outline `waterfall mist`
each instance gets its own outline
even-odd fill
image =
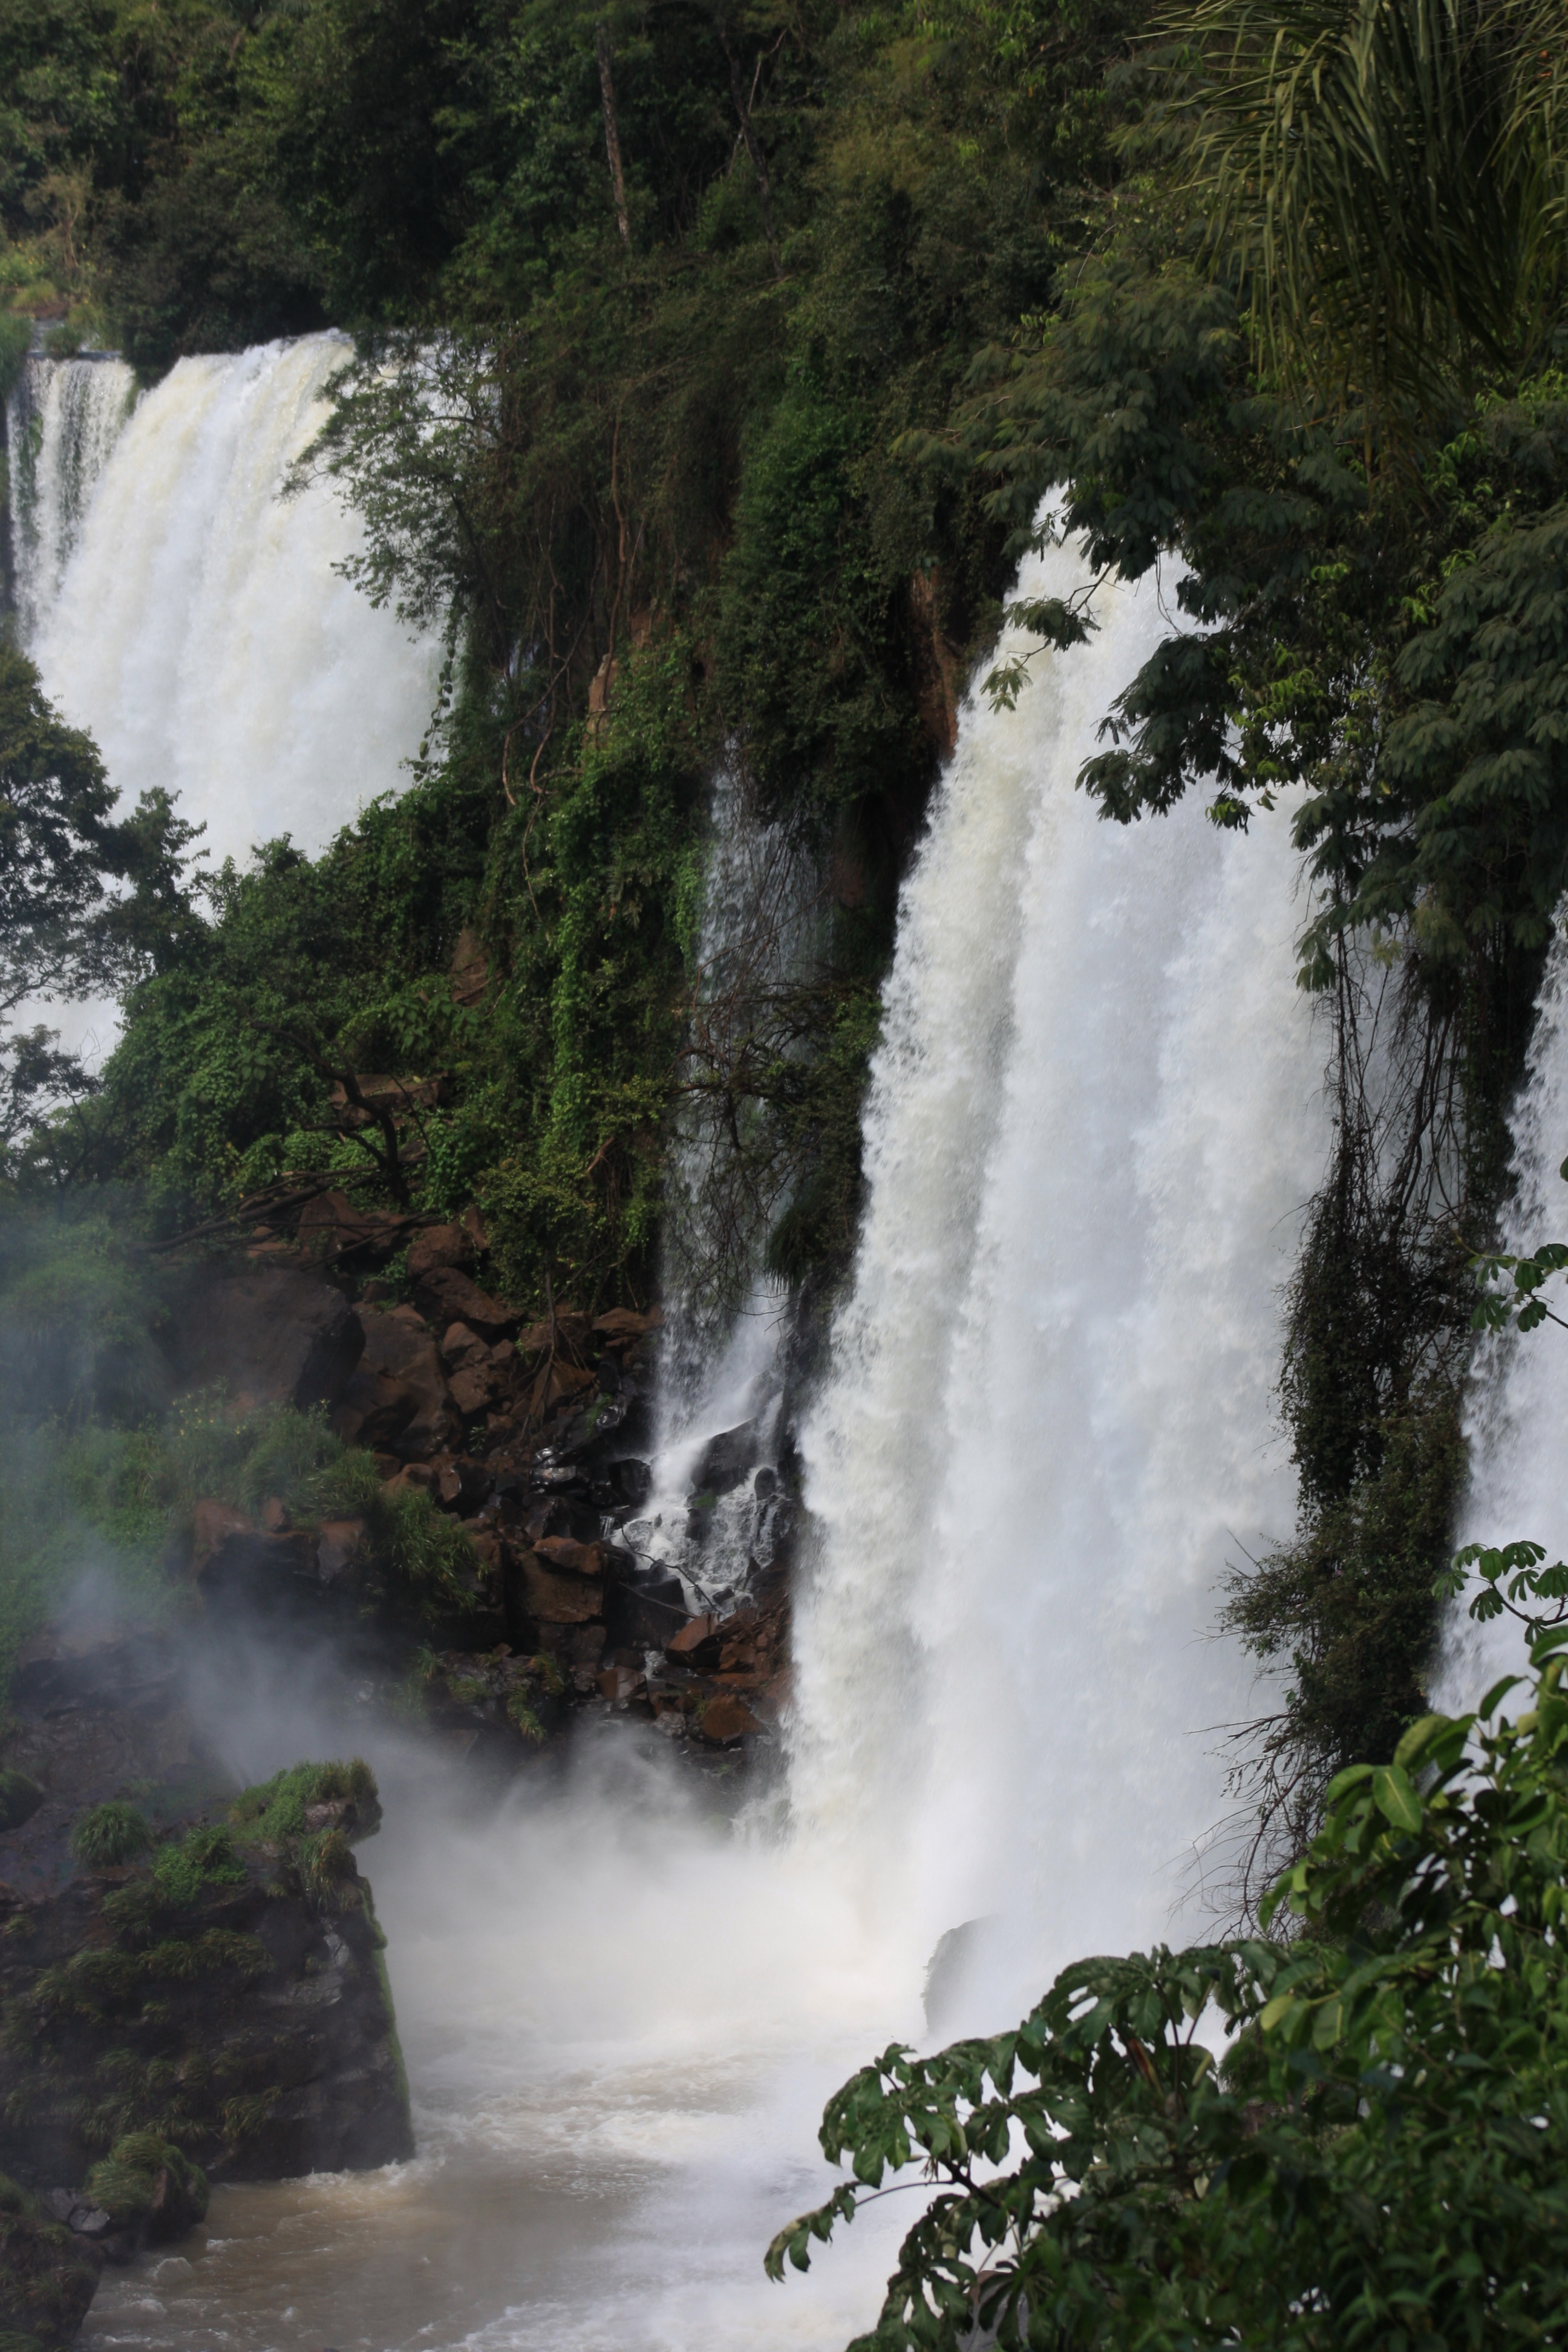
[[[413,2087],[419,2156],[384,2173],[219,2190],[204,2243],[108,2285],[82,2341],[203,2352],[219,2327],[236,2352],[290,2342],[517,2352],[833,2352],[868,2322],[916,2196],[889,2198],[783,2289],[763,2281],[760,2256],[771,2231],[825,2192],[814,2130],[825,2095],[889,2039],[923,2040],[922,1975],[938,1936],[967,1918],[994,1922],[942,2032],[1008,2025],[1067,1957],[1170,1933],[1200,1843],[1226,1809],[1214,1726],[1248,1712],[1250,1675],[1210,1633],[1226,1564],[1290,1528],[1293,1493],[1274,1415],[1282,1283],[1327,1145],[1317,1038],[1292,975],[1295,874],[1284,812],[1226,835],[1195,805],[1127,831],[1100,824],[1073,780],[1103,712],[1163,625],[1153,586],[1101,593],[1102,627],[1088,646],[1045,657],[1012,714],[972,701],[906,891],[866,1124],[868,1192],[858,1265],[804,1438],[816,1552],[799,1604],[788,1832],[762,1811],[731,1824],[654,1735],[613,1721],[584,1736],[561,1778],[531,1776],[493,1811],[451,1765],[413,1772],[379,1750],[388,1824],[368,1850]],[[316,1738],[285,1662],[239,1710],[215,1679],[212,1712],[247,1725],[246,1770]],[[666,1423],[671,1462],[700,1396],[729,1414],[723,1321]],[[1026,569],[1026,594],[1077,587],[1078,559],[1061,551]]]

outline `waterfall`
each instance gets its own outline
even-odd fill
[[[130,412],[136,388],[132,369],[110,353],[66,362],[33,357],[26,362],[8,406],[6,441],[10,460],[14,586],[17,618],[23,643],[31,643],[59,593],[63,574],[97,480]]]
[[[359,525],[324,482],[281,499],[288,470],[324,420],[323,386],[350,350],[342,337],[321,335],[230,354],[182,360],[154,389],[133,402],[131,372],[116,360],[29,361],[10,413],[12,532],[22,638],[65,716],[94,734],[113,782],[129,801],[155,784],[172,789],[216,862],[285,833],[314,854],[374,795],[397,789],[430,715],[438,648],[427,639],[414,644],[390,614],[376,611],[337,569],[360,543]]]
[[[1026,1999],[1072,1951],[1116,1948],[1166,1933],[1226,1801],[1214,1728],[1254,1712],[1246,1664],[1211,1633],[1225,1570],[1291,1530],[1294,1492],[1275,1414],[1283,1286],[1328,1144],[1319,1042],[1293,977],[1294,867],[1286,811],[1258,816],[1246,835],[1215,829],[1196,799],[1128,829],[1101,822],[1073,780],[1103,714],[1169,623],[1153,581],[1099,591],[1101,627],[1087,647],[1044,656],[1012,713],[971,699],[923,847],[906,884],[864,1130],[868,1197],[853,1289],[834,1330],[831,1373],[802,1434],[818,1560],[798,1608],[792,1800],[802,1836],[843,1847],[925,1943],[977,1914],[1006,1928],[1007,1983]],[[1026,565],[1021,593],[1070,594],[1088,576],[1071,550]]]
[[[1514,1329],[1488,1337],[1478,1349],[1466,1421],[1470,1457],[1469,1486],[1460,1526],[1460,1540],[1501,1544],[1526,1538],[1545,1545],[1552,1559],[1568,1559],[1568,1498],[1559,1450],[1568,1418],[1568,1335],[1550,1322],[1525,1335]],[[1568,1191],[1558,1172],[1568,1148],[1568,939],[1560,924],[1548,956],[1523,1083],[1512,1118],[1514,1191],[1501,1223],[1500,1249],[1521,1255],[1538,1243],[1568,1237]],[[1468,1620],[1468,1591],[1451,1612],[1436,1702],[1455,1711],[1473,1705],[1495,1676],[1525,1668],[1523,1630],[1506,1616],[1483,1628]],[[1554,1279],[1543,1295],[1557,1313],[1563,1312],[1562,1285]]]
[[[656,1447],[647,1515],[626,1532],[638,1549],[680,1571],[698,1607],[731,1599],[758,1570],[770,1566],[787,1530],[788,1507],[778,1491],[777,1465],[785,1385],[788,1294],[763,1271],[766,1243],[782,1199],[765,1170],[754,1182],[738,1183],[727,1101],[700,1090],[701,1080],[720,1076],[748,1042],[789,1050],[769,1032],[777,992],[803,971],[816,932],[818,888],[814,862],[784,825],[762,823],[752,806],[742,765],[731,751],[715,774],[686,1068],[692,1086],[677,1114],[668,1156],[661,1238],[665,1322],[660,1335]]]

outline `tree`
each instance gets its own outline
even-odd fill
[[[774,2279],[913,2164],[942,2184],[904,2241],[879,2319],[854,2352],[956,2352],[977,2339],[1041,2352],[1102,2347],[1167,2352],[1239,2344],[1290,2352],[1563,2343],[1568,2326],[1568,1969],[1561,1931],[1568,1889],[1568,1696],[1562,1685],[1567,1625],[1536,1640],[1529,1706],[1511,1722],[1497,1711],[1518,1676],[1497,1685],[1472,1715],[1428,1716],[1407,1731],[1391,1765],[1354,1767],[1333,1783],[1322,1830],[1265,1906],[1294,1936],[1082,1962],[1066,1970],[1016,2032],[921,2057],[895,2045],[828,2102],[820,2139],[829,2161],[848,2160],[854,2178],[779,2234],[766,2258]],[[1198,2031],[1206,2014],[1223,2021],[1230,2044],[1218,2063]]]
[[[154,789],[119,824],[110,819],[115,795],[90,737],[65,724],[44,697],[36,667],[15,647],[0,643],[0,1161],[52,1104],[91,1091],[93,1082],[76,1055],[58,1049],[58,1034],[25,1016],[42,1001],[110,996],[145,970],[159,968],[192,945],[201,929],[182,879],[197,830],[177,816],[168,793]]]

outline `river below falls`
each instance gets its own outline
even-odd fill
[[[893,2198],[782,2287],[763,2277],[761,2255],[774,2230],[832,2187],[815,2135],[828,2092],[891,2039],[920,2034],[921,1955],[889,1950],[831,1869],[741,1833],[646,1757],[628,1785],[629,1744],[611,1785],[590,1770],[565,1794],[516,1797],[482,1827],[442,1806],[443,1793],[381,1769],[388,1825],[360,1854],[375,1889],[410,2079],[418,2149],[414,2160],[373,2173],[216,2187],[205,2230],[104,2277],[80,2340],[82,2352],[440,2352],[461,2345],[500,2352],[835,2352],[872,2320],[900,2228],[914,2217],[915,2198]]]

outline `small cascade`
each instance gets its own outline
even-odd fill
[[[26,362],[6,409],[6,444],[9,457],[13,584],[17,621],[24,644],[32,642],[57,597],[97,481],[131,413],[136,391],[132,370],[112,353],[63,360],[34,355]]]
[[[979,2021],[992,2031],[1068,1956],[1164,1936],[1181,1902],[1201,1906],[1202,1848],[1226,1809],[1215,1728],[1251,1714],[1251,1672],[1231,1645],[1210,1637],[1226,1570],[1290,1531],[1295,1491],[1274,1412],[1282,1288],[1329,1141],[1318,1039],[1293,976],[1296,866],[1284,810],[1258,817],[1246,835],[1215,830],[1198,799],[1127,829],[1102,822],[1074,782],[1103,714],[1168,625],[1154,582],[1099,591],[1100,632],[1070,654],[1045,656],[1012,713],[971,699],[923,847],[907,883],[864,1129],[868,1194],[854,1287],[834,1331],[832,1370],[802,1433],[817,1560],[798,1608],[792,1797],[799,1837],[850,1856],[868,1897],[899,1916],[926,1951],[960,1922],[990,1919],[998,1959]],[[1025,567],[1021,593],[1071,595],[1088,577],[1075,552],[1060,548]]]
[[[656,1444],[648,1503],[627,1536],[638,1549],[680,1574],[699,1608],[731,1599],[772,1561],[786,1537],[790,1507],[780,1490],[778,1461],[786,1380],[788,1297],[763,1270],[767,1239],[783,1202],[766,1180],[738,1187],[728,1104],[704,1085],[725,1068],[738,1039],[767,1020],[769,1003],[802,966],[815,932],[817,889],[813,862],[782,827],[757,822],[738,762],[727,761],[716,774],[687,1062],[689,1089],[677,1114],[667,1181],[663,1234],[665,1321],[660,1338]]]
[[[324,386],[350,352],[342,337],[321,335],[229,354],[184,359],[132,405],[131,372],[116,360],[29,362],[13,410],[12,525],[22,638],[64,715],[94,734],[112,781],[131,802],[153,785],[171,788],[216,863],[285,833],[315,854],[375,795],[397,790],[430,716],[439,652],[431,639],[412,643],[390,613],[377,612],[340,570],[360,543],[360,526],[324,481],[283,497],[290,467],[325,420]]]
[[[1470,1449],[1469,1487],[1460,1526],[1460,1540],[1503,1544],[1524,1538],[1542,1544],[1552,1559],[1568,1559],[1568,1486],[1562,1475],[1562,1436],[1568,1424],[1568,1334],[1549,1322],[1527,1334],[1513,1330],[1488,1336],[1478,1349],[1465,1428]],[[1568,1239],[1568,1188],[1558,1172],[1568,1149],[1568,942],[1560,919],[1544,973],[1524,1080],[1512,1118],[1514,1192],[1500,1224],[1500,1248],[1521,1255],[1542,1242]],[[1522,1628],[1506,1616],[1483,1628],[1469,1621],[1462,1600],[1451,1613],[1436,1704],[1458,1709],[1473,1706],[1489,1682],[1526,1664]],[[1554,1281],[1544,1295],[1557,1312],[1563,1311],[1560,1286]]]

